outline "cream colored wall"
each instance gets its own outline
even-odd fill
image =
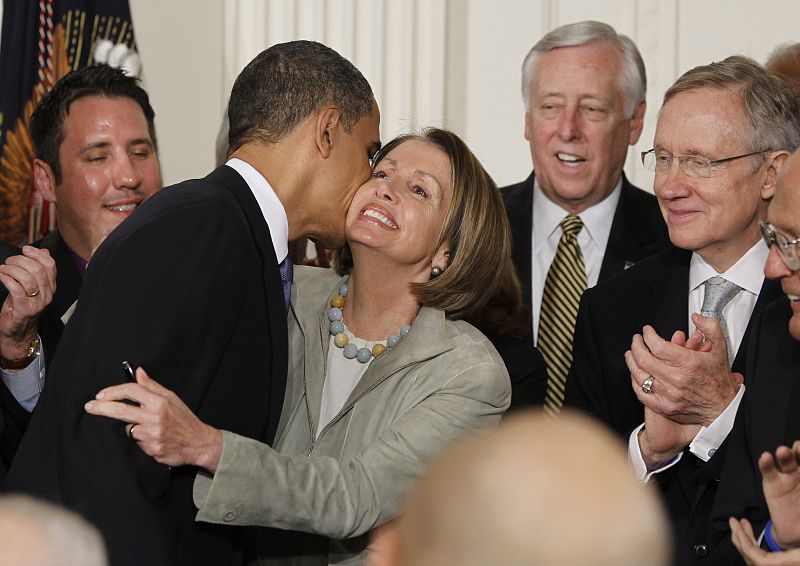
[[[564,23],[590,18],[604,20],[635,39],[643,54],[649,74],[648,106],[645,131],[635,152],[650,148],[659,101],[666,87],[687,68],[735,53],[744,53],[763,61],[776,44],[800,40],[795,23],[800,20],[800,3],[795,0],[763,0],[756,4],[743,0],[412,0],[149,0],[130,0],[144,67],[144,79],[155,106],[166,183],[202,174],[213,167],[213,145],[227,93],[237,73],[252,56],[272,43],[297,38],[317,39],[331,45],[361,68],[373,86],[383,113],[382,135],[387,139],[402,130],[427,124],[448,126],[464,136],[500,185],[523,180],[531,170],[529,150],[523,135],[523,109],[520,95],[519,68],[525,53],[544,32]],[[648,189],[652,178],[638,166],[632,150],[626,170],[631,178]]]
[[[223,111],[223,0],[129,0],[137,41],[143,64],[142,79],[156,113],[156,128],[164,183],[169,184],[207,174],[214,167],[214,144]]]

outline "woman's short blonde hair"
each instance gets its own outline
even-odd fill
[[[494,331],[495,324],[488,321],[510,314],[516,315],[524,310],[521,300],[521,288],[511,260],[511,232],[499,189],[476,157],[456,134],[445,129],[427,128],[422,133],[401,135],[385,145],[375,157],[376,164],[391,151],[403,143],[412,140],[427,142],[441,149],[447,154],[452,167],[453,193],[449,209],[433,249],[437,249],[447,241],[450,248],[447,265],[441,275],[424,283],[412,283],[412,290],[422,305],[444,310],[449,318],[470,320],[483,330]],[[349,248],[345,247],[336,254],[335,267],[340,274],[348,273],[353,264]],[[510,311],[503,315],[497,310]],[[485,312],[491,306],[492,314]]]

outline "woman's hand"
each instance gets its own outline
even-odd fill
[[[751,524],[745,519],[738,520],[731,516],[729,523],[733,543],[739,551],[748,566],[795,566],[800,565],[800,549],[794,549],[783,552],[771,553],[765,551],[758,546]]]
[[[90,414],[112,418],[128,423],[126,431],[145,453],[160,463],[170,466],[193,465],[215,472],[218,465],[222,447],[222,435],[220,431],[200,421],[182,401],[178,396],[149,377],[142,367],[136,369],[136,383],[127,383],[106,388],[100,391],[94,400],[87,402],[84,409]],[[139,406],[121,402],[124,400],[136,402]]]

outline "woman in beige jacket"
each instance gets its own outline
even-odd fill
[[[507,371],[492,344],[466,319],[487,330],[508,329],[520,304],[519,286],[511,265],[509,228],[498,190],[479,162],[456,135],[433,128],[418,136],[403,136],[390,142],[377,156],[373,177],[357,191],[345,222],[348,246],[337,257],[337,270],[297,268],[289,318],[290,359],[286,394],[275,447],[208,426],[191,414],[178,398],[138,371],[138,382],[105,389],[103,400],[90,403],[90,413],[116,417],[136,426],[135,439],[144,451],[164,464],[199,466],[193,494],[200,522],[275,527],[260,533],[259,555],[262,564],[356,564],[365,561],[368,531],[395,516],[413,479],[422,472],[426,463],[454,438],[466,432],[495,423],[509,405],[511,391]],[[141,407],[118,403],[123,397],[141,403]]]

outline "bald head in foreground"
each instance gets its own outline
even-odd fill
[[[656,493],[633,478],[621,443],[593,420],[567,411],[554,422],[538,412],[527,412],[505,420],[495,431],[458,442],[434,463],[413,492],[403,517],[376,533],[372,566],[485,565],[607,565],[622,566],[646,563],[655,566],[669,563],[669,528]]]
[[[51,504],[24,495],[5,495],[0,497],[0,539],[3,543],[0,547],[0,565],[53,566],[107,566],[105,547],[99,531],[75,513]]]

